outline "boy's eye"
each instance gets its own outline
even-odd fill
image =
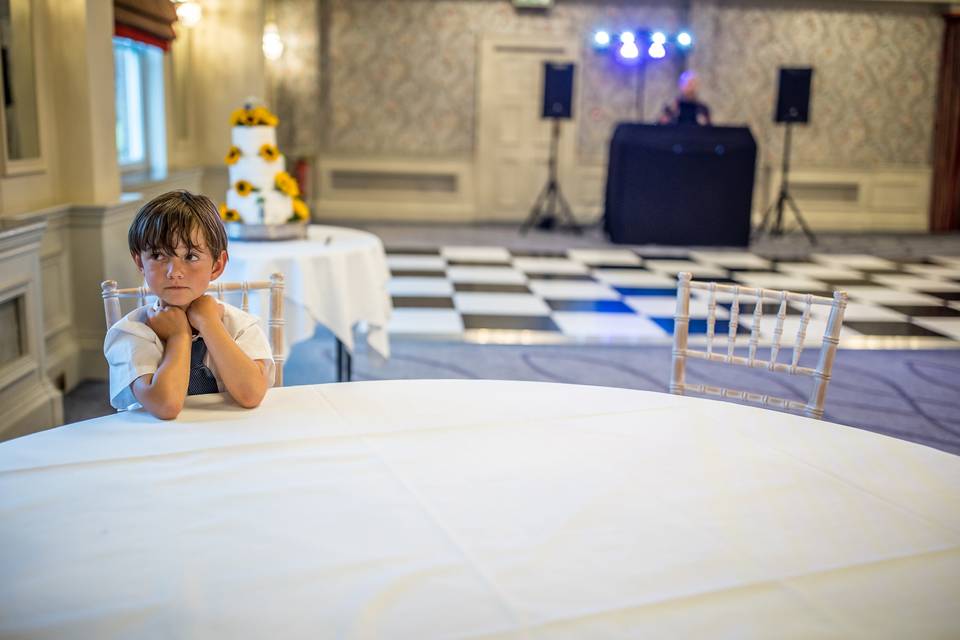
[[[152,260],[161,260],[165,258],[165,255],[159,252],[155,251],[153,253],[152,251],[151,256],[150,256]]]
[[[193,262],[199,260],[199,255],[195,253],[188,253],[186,257],[187,261]]]

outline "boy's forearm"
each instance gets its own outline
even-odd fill
[[[243,352],[221,323],[208,329],[202,334],[208,350],[216,365],[218,373],[226,389],[234,399],[242,406],[249,408],[258,406],[265,395],[267,384],[261,368],[258,364]]]
[[[172,336],[166,341],[163,356],[157,370],[148,381],[142,383],[138,380],[134,385],[134,394],[137,399],[151,414],[162,419],[171,419],[176,417],[181,410],[188,390],[191,337],[185,334]]]

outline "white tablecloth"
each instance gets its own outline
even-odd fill
[[[753,637],[909,638],[956,637],[960,623],[960,457],[842,426],[714,401],[608,388],[491,381],[395,381],[273,389],[258,410],[241,410],[218,396],[192,397],[178,420],[164,424],[140,412],[114,415],[0,443],[0,637],[75,638],[357,638],[519,637],[530,638]]]
[[[358,323],[366,323],[368,345],[383,357],[389,357],[389,342],[386,330],[392,308],[388,285],[390,274],[381,240],[375,235],[354,229],[310,224],[307,240],[276,242],[231,242],[229,248],[230,259],[223,277],[224,281],[265,280],[275,271],[285,275],[286,297],[308,313],[312,322],[305,324],[297,322],[296,309],[288,310],[288,343],[309,337],[316,322],[329,328],[348,350],[353,351],[353,328]]]

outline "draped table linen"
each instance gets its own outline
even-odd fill
[[[230,242],[228,266],[221,278],[226,281],[267,280],[273,272],[283,273],[285,278],[285,297],[307,312],[311,322],[304,324],[299,322],[294,309],[287,309],[288,324],[287,345],[312,335],[315,323],[324,325],[352,352],[354,348],[353,328],[360,322],[367,328],[366,338],[370,347],[384,358],[389,357],[389,341],[387,327],[392,308],[388,286],[390,275],[382,243],[377,236],[360,230],[322,225],[310,225],[306,240],[266,242]]]
[[[951,637],[960,627],[960,458],[934,449],[831,423],[710,400],[611,388],[539,383],[446,380],[366,382],[271,389],[259,409],[242,410],[221,394],[190,397],[178,420],[163,423],[138,410],[81,422],[0,444],[0,638],[177,638],[384,638],[891,637]]]

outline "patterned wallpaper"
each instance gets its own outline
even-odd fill
[[[321,86],[321,35],[320,6],[317,0],[283,0],[274,4],[275,18],[285,46],[283,55],[278,61],[267,61],[265,68],[271,95],[267,98],[280,120],[277,132],[278,146],[289,159],[316,154],[319,145],[322,117]],[[288,159],[288,169],[293,165]]]
[[[813,66],[814,70],[809,125],[794,129],[793,162],[799,166],[838,167],[868,167],[892,163],[929,164],[931,156],[938,67],[942,43],[943,19],[925,7],[825,4],[790,9],[721,0],[700,1],[692,19],[699,46],[691,62],[704,73],[703,99],[711,105],[718,122],[748,123],[766,160],[777,162],[782,148],[782,127],[772,124],[779,66]]]
[[[279,0],[278,21],[295,54],[283,56],[289,72],[276,75],[276,106],[292,127],[280,136],[300,153],[326,152],[388,156],[471,157],[474,148],[479,40],[483,34],[544,34],[566,36],[582,43],[577,151],[584,162],[602,161],[614,123],[639,117],[653,121],[664,102],[672,97],[681,62],[676,59],[649,64],[644,72],[642,109],[637,107],[638,74],[592,52],[587,39],[594,27],[629,28],[644,25],[673,30],[683,22],[678,3],[667,0],[557,0],[549,14],[517,12],[507,0]],[[759,0],[692,0],[688,18],[698,42],[690,64],[701,73],[702,96],[712,108],[717,124],[749,124],[767,161],[778,160],[783,130],[771,123],[778,65],[815,66],[811,125],[795,130],[795,165],[847,167],[929,162],[942,21],[931,9],[890,4],[797,1],[790,7]]]
[[[505,0],[330,0],[327,28],[329,59],[326,104],[328,114],[325,147],[328,151],[380,154],[470,156],[474,147],[477,97],[476,92],[479,40],[485,34],[543,34],[586,41],[593,24],[604,24],[615,30],[650,23],[673,29],[678,23],[677,11],[662,2],[559,2],[549,14],[518,12]],[[602,152],[614,122],[635,117],[636,71],[623,68],[587,49],[582,57],[581,90],[579,146],[586,153]],[[673,63],[648,70],[645,86],[647,112],[670,94],[677,71]]]

